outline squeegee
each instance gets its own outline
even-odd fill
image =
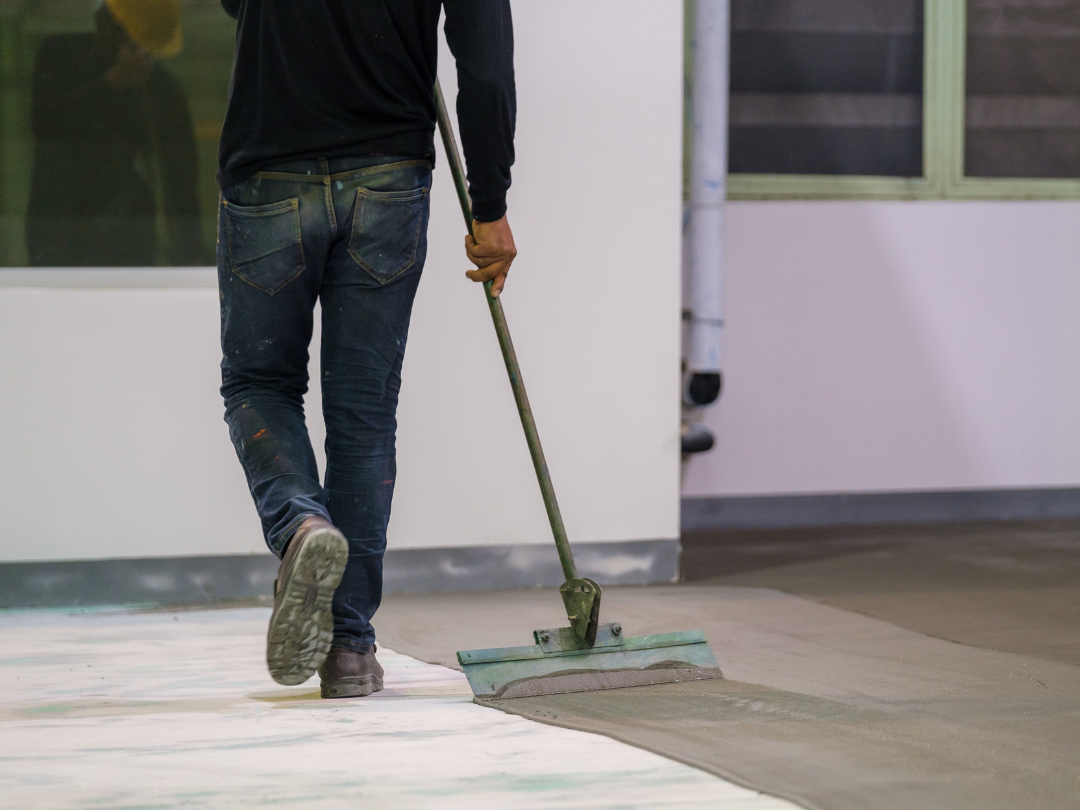
[[[483,285],[566,581],[559,588],[570,627],[535,630],[532,645],[457,652],[457,658],[478,701],[596,690],[723,677],[703,632],[693,631],[627,637],[620,623],[600,624],[601,587],[592,579],[579,577],[559,509],[500,299],[491,295],[492,281]],[[441,89],[437,81],[435,91],[439,127],[468,232],[472,234],[473,218],[463,165]]]

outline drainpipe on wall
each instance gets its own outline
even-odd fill
[[[722,385],[721,359],[723,234],[728,150],[729,38],[730,0],[694,0],[687,5],[692,9],[693,23],[688,43],[692,57],[692,89],[687,118],[691,138],[688,213],[684,220],[684,278],[689,284],[689,332],[686,350],[683,386],[684,421],[681,450],[686,454],[709,451],[714,445],[714,435],[700,422],[701,410],[718,400]]]

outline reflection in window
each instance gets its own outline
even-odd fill
[[[922,176],[923,0],[732,0],[730,135],[729,167],[732,173],[829,174]]]
[[[1080,2],[1076,0],[968,0],[967,79],[965,154],[966,175],[984,177],[1030,177],[1055,178],[1080,177]]]
[[[2,101],[0,263],[9,266],[176,266],[213,264],[216,199],[216,147],[227,96],[234,26],[216,0],[184,0],[182,5],[176,0],[13,0],[0,11],[1,40],[13,50],[3,58]]]

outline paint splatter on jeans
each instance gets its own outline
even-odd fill
[[[395,478],[396,409],[411,309],[426,256],[431,167],[428,161],[397,157],[358,157],[302,161],[274,166],[237,185],[223,189],[219,211],[218,268],[221,303],[222,383],[226,419],[271,551],[280,556],[296,528],[310,514],[330,519],[349,540],[349,562],[334,601],[335,645],[365,652],[376,640],[370,621],[381,601],[383,557]],[[308,388],[308,363],[315,302],[322,306],[321,380],[328,464],[321,482],[305,422],[303,400]]]

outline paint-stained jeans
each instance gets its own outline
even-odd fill
[[[393,157],[354,157],[280,164],[222,192],[219,214],[218,266],[221,303],[222,373],[225,418],[261,519],[266,543],[280,557],[297,526],[308,516],[319,515],[332,521],[349,540],[348,566],[334,599],[335,645],[359,651],[370,650],[375,638],[371,620],[381,601],[383,556],[395,477],[396,405],[412,304],[426,256],[431,168],[428,161]],[[327,465],[322,484],[305,423],[303,401],[308,385],[308,354],[316,300],[322,307],[321,370]]]

